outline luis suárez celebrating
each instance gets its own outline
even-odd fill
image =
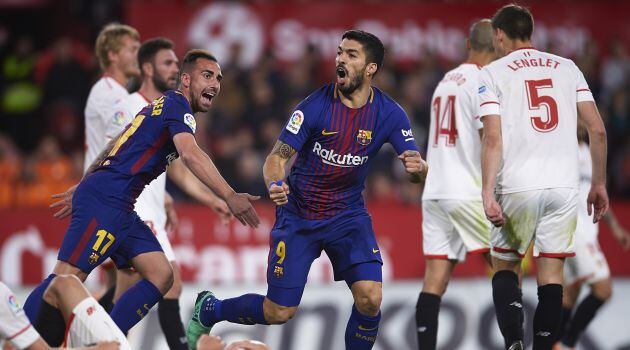
[[[375,36],[364,31],[352,30],[343,34],[336,56],[336,83],[327,84],[311,94],[296,107],[264,165],[264,178],[269,187],[270,198],[277,204],[276,221],[271,233],[271,243],[267,275],[268,289],[266,295],[248,294],[235,298],[219,300],[209,291],[199,293],[187,333],[190,347],[195,348],[196,340],[218,322],[223,321],[244,324],[283,324],[293,317],[301,300],[311,264],[324,250],[332,262],[335,280],[346,282],[352,292],[354,303],[345,334],[346,349],[371,349],[375,342],[378,330],[382,292],[382,261],[370,218],[362,196],[369,163],[385,142],[392,144],[410,177],[411,182],[422,182],[426,174],[427,165],[421,157],[413,137],[409,120],[403,109],[394,101],[378,89],[371,86],[371,81],[382,65],[384,54],[383,43]],[[286,180],[284,167],[296,152],[297,157]]]

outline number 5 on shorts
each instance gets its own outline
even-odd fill
[[[107,250],[114,242],[116,237],[112,234],[106,231],[101,229],[97,231],[96,236],[98,237],[96,241],[93,246],[93,250],[95,251],[99,251],[106,237],[109,241],[104,245],[100,251],[100,254],[103,255]]]
[[[279,260],[277,262],[278,265],[281,265],[283,262],[286,256],[286,246],[284,241],[280,241],[277,245],[276,250],[276,254],[279,258]]]

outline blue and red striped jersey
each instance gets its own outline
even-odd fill
[[[413,137],[409,120],[402,107],[379,89],[372,87],[369,99],[363,107],[357,109],[349,108],[342,103],[337,92],[336,84],[332,83],[324,86],[310,95],[298,105],[278,138],[299,152],[287,180],[290,190],[287,209],[307,219],[323,219],[332,217],[345,210],[360,208],[365,208],[362,194],[370,160],[375,156],[384,143],[389,142],[399,155],[406,150],[419,150]]]
[[[96,190],[107,203],[118,208],[132,210],[136,199],[142,191],[145,186],[165,171],[168,164],[179,157],[172,139],[177,134],[182,132],[195,133],[196,123],[189,102],[179,91],[168,91],[166,94],[155,100],[140,111],[119,137],[111,151],[98,168],[84,180],[89,184],[92,191]]]

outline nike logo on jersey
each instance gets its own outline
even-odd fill
[[[375,248],[372,249],[373,253],[376,253],[380,251],[377,249],[373,249]]]
[[[324,136],[328,136],[333,135],[338,133],[338,131],[326,131],[326,129],[323,129],[322,131],[322,135]]]
[[[364,331],[373,331],[377,329],[378,327],[378,326],[371,328],[366,328],[361,325],[359,325],[358,329]]]

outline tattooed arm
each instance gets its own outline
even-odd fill
[[[283,181],[285,177],[285,166],[296,152],[297,151],[287,144],[281,141],[277,141],[272,151],[267,157],[263,167],[263,175],[269,190],[270,198],[278,205],[286,204],[288,200],[287,196],[289,193],[289,187],[283,182],[281,186],[274,184],[272,186],[272,182]]]

